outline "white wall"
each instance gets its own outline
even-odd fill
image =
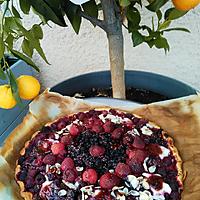
[[[46,53],[48,59],[51,64],[51,66],[46,65],[37,55],[34,58],[41,68],[41,74],[39,75],[44,87],[50,87],[63,80],[80,74],[97,70],[104,70],[109,69],[107,39],[105,33],[98,28],[93,28],[91,24],[87,21],[84,21],[81,28],[80,33],[78,36],[74,33],[69,23],[69,28],[63,28],[53,25],[52,29],[48,27],[44,27],[44,38],[42,42],[42,45]],[[151,49],[145,44],[135,48],[132,47],[130,35],[124,30],[125,46],[125,57],[126,69],[150,71],[166,75],[183,81],[199,89],[200,89],[200,13],[200,6],[198,8],[192,11],[184,17],[173,23],[174,26],[185,27],[191,30],[191,34],[180,32],[172,32],[168,34],[168,37],[171,48],[170,52],[166,56],[163,50]],[[33,17],[28,17],[25,22],[29,25],[33,22]],[[144,18],[148,19],[149,15]]]

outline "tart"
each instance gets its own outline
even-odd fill
[[[109,110],[100,109],[81,112],[72,115],[63,117],[51,123],[46,124],[40,131],[36,132],[21,151],[17,164],[15,174],[16,180],[20,187],[21,195],[24,199],[47,200],[131,200],[180,200],[183,187],[183,181],[182,162],[177,150],[173,143],[172,138],[167,135],[162,129],[153,123],[136,115],[119,111],[112,109]]]

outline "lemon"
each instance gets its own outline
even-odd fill
[[[22,99],[29,100],[34,99],[37,95],[38,97],[38,95],[40,91],[40,84],[39,82],[35,77],[27,75],[21,75],[21,76],[17,78],[18,89],[19,91],[19,95]]]
[[[6,109],[10,109],[12,108],[16,105],[16,101],[14,97],[13,96],[11,89],[12,88],[8,85],[1,85],[0,88],[0,108]]]
[[[195,7],[200,3],[200,0],[172,0],[173,3],[176,9],[183,11],[187,11],[190,10]]]

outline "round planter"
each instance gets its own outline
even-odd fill
[[[180,81],[158,74],[148,72],[138,71],[126,70],[125,75],[126,87],[129,88],[131,87],[144,90],[150,91],[163,96],[167,99],[171,99],[185,96],[193,94],[196,94],[196,90],[190,86]],[[101,71],[99,72],[94,72],[85,74],[68,79],[62,82],[51,88],[51,91],[58,92],[64,95],[72,96],[76,93],[80,93],[84,92],[91,91],[91,88],[107,88],[111,87],[111,76],[110,71]]]

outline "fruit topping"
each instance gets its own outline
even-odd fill
[[[68,169],[73,169],[74,167],[74,162],[71,158],[67,157],[69,158],[65,158],[62,163],[61,165],[61,169],[64,171]]]
[[[108,172],[106,173],[105,174],[101,176],[100,181],[100,186],[105,189],[111,189],[115,186],[118,186],[120,182],[119,176],[118,178],[115,174],[113,174]]]
[[[55,164],[56,160],[56,157],[52,154],[47,154],[43,159],[43,163],[46,164],[51,165]]]
[[[143,149],[144,149],[145,145],[144,141],[138,136],[135,136],[134,141],[132,145],[134,148]]]
[[[65,148],[64,144],[62,143],[54,143],[53,145],[52,143],[51,150],[54,155],[56,155],[62,152]]]
[[[91,184],[95,184],[98,178],[97,172],[93,169],[88,169],[84,171],[82,175],[83,181],[88,183]]]
[[[101,146],[95,145],[94,145],[90,147],[89,150],[90,155],[94,157],[98,157],[104,155],[105,151],[105,148]]]
[[[123,128],[116,128],[112,133],[111,135],[112,139],[120,139],[124,132]]]
[[[115,171],[116,175],[120,177],[120,178],[124,178],[128,176],[130,173],[131,175],[131,170],[129,166],[126,164],[122,163],[118,163],[118,164],[115,169]]]
[[[78,175],[76,170],[74,169],[67,169],[67,170],[63,172],[63,180],[69,182],[74,182]]]
[[[72,136],[76,136],[79,135],[80,131],[80,127],[76,124],[72,124],[69,131]]]

